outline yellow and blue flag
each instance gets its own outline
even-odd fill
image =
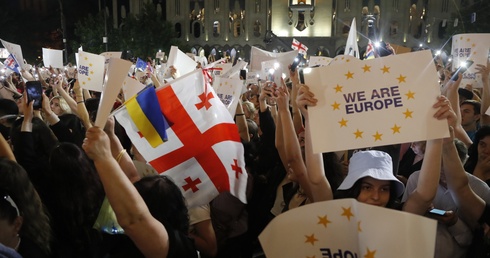
[[[149,87],[127,101],[125,105],[128,113],[139,132],[148,142],[153,148],[158,146],[167,140],[167,136],[166,129],[169,127],[167,122],[161,111],[154,87]]]

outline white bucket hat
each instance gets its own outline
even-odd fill
[[[394,181],[395,183],[397,197],[401,196],[404,191],[404,184],[393,175],[392,159],[387,153],[380,151],[370,150],[368,151],[361,151],[354,154],[353,155],[350,160],[348,173],[342,184],[337,188],[340,190],[348,190],[359,180],[365,177],[371,177],[378,180],[387,180]]]

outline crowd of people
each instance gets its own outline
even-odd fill
[[[289,210],[312,203],[341,198],[353,198],[360,202],[428,217],[437,220],[435,257],[488,257],[490,253],[490,117],[484,113],[490,105],[489,63],[475,65],[484,88],[461,87],[462,76],[452,81],[450,69],[437,61],[434,65],[440,77],[441,95],[434,100],[433,111],[435,119],[446,120],[451,134],[449,138],[399,144],[383,148],[325,153],[313,153],[308,107],[315,106],[318,100],[308,86],[300,83],[298,71],[290,71],[288,80],[277,85],[273,82],[251,83],[241,97],[234,117],[245,151],[246,170],[249,175],[246,205],[225,191],[205,206],[188,207],[182,193],[170,177],[156,173],[134,147],[122,128],[112,116],[103,129],[93,126],[101,94],[81,88],[76,79],[76,73],[50,68],[13,73],[1,84],[12,92],[12,98],[0,98],[0,257],[264,257],[257,237],[272,219]],[[25,91],[25,81],[40,80],[43,86],[42,107],[35,110]],[[150,74],[141,81],[152,80],[155,86],[165,84]],[[118,108],[125,100],[121,93],[113,105]],[[435,215],[429,211],[434,208],[443,210],[443,214]],[[171,74],[177,76],[176,66]]]

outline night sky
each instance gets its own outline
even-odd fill
[[[41,51],[42,47],[57,49],[63,49],[62,35],[59,0],[31,0],[26,2],[39,2],[44,1],[46,8],[42,9],[37,7],[21,10],[21,3],[27,1],[19,0],[0,0],[0,9],[2,14],[0,17],[0,38],[21,45],[25,59],[32,59],[37,57]],[[83,19],[90,13],[94,14],[98,13],[98,0],[61,0],[66,20],[66,34],[68,40],[74,37],[73,32],[76,21]]]

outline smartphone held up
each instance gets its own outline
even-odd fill
[[[41,109],[42,105],[42,93],[43,93],[42,89],[42,85],[40,81],[27,81],[26,84],[26,91],[29,104],[32,100],[33,102],[33,108],[36,110]]]

